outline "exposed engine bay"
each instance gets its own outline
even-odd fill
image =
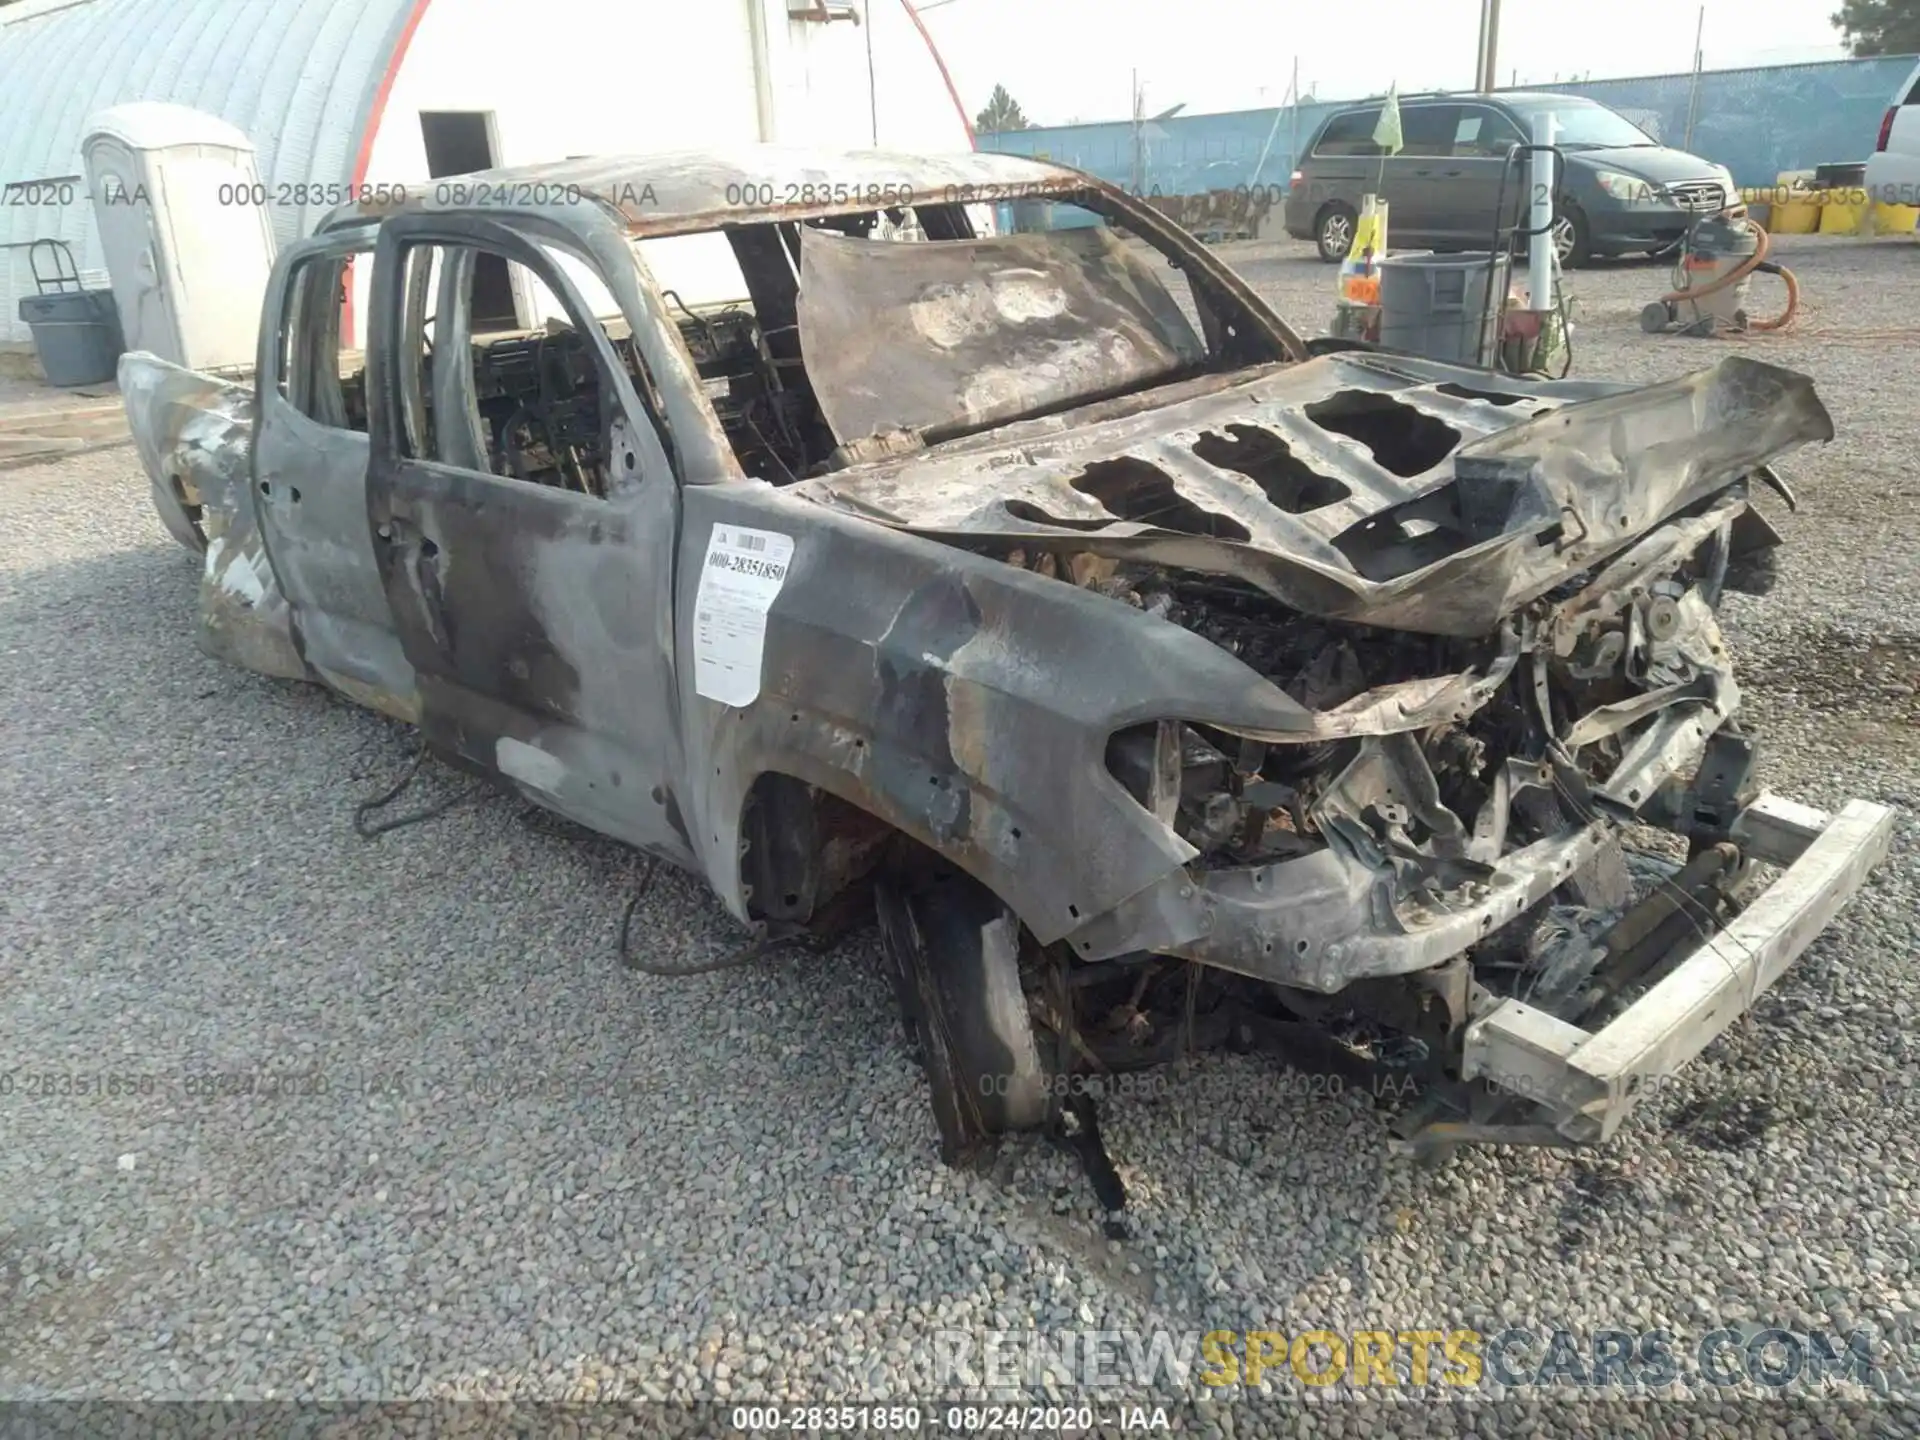
[[[1265,1038],[1323,1068],[1396,1069],[1427,1098],[1406,1129],[1441,1150],[1451,1135],[1560,1143],[1588,1122],[1529,1128],[1526,1103],[1464,1083],[1463,1040],[1476,1021],[1539,1014],[1575,1035],[1623,1016],[1680,974],[1702,942],[1736,921],[1756,857],[1731,841],[1756,796],[1753,744],[1733,719],[1740,699],[1716,611],[1727,588],[1765,591],[1777,535],[1750,501],[1758,484],[1794,499],[1764,462],[1768,451],[1832,432],[1812,393],[1782,372],[1738,362],[1626,397],[1611,387],[1469,386],[1418,360],[1345,357],[1223,391],[1207,382],[1174,388],[1175,406],[1144,414],[1128,398],[806,482],[800,489],[1117,602],[1207,640],[1273,687],[1240,725],[1164,720],[1120,729],[1107,741],[1106,769],[1192,853],[1180,874],[1021,964],[1041,1056],[1089,1077],[1157,1063],[1190,1046]],[[1701,464],[1662,452],[1653,437],[1710,426]]]
[[[1229,580],[1082,559],[1088,587],[1191,630],[1236,656],[1308,710],[1335,714],[1371,693],[1429,677],[1506,674],[1507,678],[1471,715],[1414,732],[1438,785],[1437,802],[1468,829],[1493,795],[1492,774],[1513,758],[1540,761],[1577,718],[1657,692],[1666,700],[1712,693],[1730,681],[1726,650],[1713,616],[1726,557],[1725,541],[1716,536],[1626,607],[1589,616],[1561,654],[1539,639],[1540,677],[1515,664],[1514,627],[1493,638],[1470,640],[1330,621],[1290,610],[1252,587]],[[1307,744],[1270,744],[1186,725],[1175,829],[1203,855],[1247,863],[1297,853],[1321,834],[1311,814],[1358,752],[1359,738],[1340,737]],[[1157,779],[1144,769],[1149,736],[1126,730],[1112,741],[1111,762],[1136,794],[1147,794]],[[1429,846],[1447,821],[1410,813],[1397,821],[1406,834],[1390,835],[1387,816],[1369,813],[1376,843],[1393,848]],[[1579,770],[1592,785],[1603,785],[1623,754],[1619,731],[1581,745]],[[1058,573],[1051,554],[1032,562],[1040,573]],[[1587,576],[1561,586],[1565,599],[1579,593]],[[1538,610],[1551,617],[1552,596]]]
[[[1714,613],[1727,576],[1729,533],[1718,530],[1688,550],[1683,529],[1669,569],[1610,608],[1589,594],[1594,576],[1576,575],[1489,638],[1465,639],[1377,628],[1301,615],[1242,582],[1080,555],[1062,565],[1051,552],[1010,551],[1007,562],[1083,585],[1208,638],[1328,722],[1325,739],[1275,743],[1201,725],[1161,723],[1121,731],[1109,741],[1108,767],[1143,805],[1168,822],[1207,868],[1273,865],[1332,846],[1365,863],[1398,871],[1395,903],[1403,922],[1417,924],[1421,910],[1473,892],[1501,856],[1597,818],[1595,794],[1609,787],[1635,737],[1665,708],[1696,703],[1717,719],[1735,703],[1729,659]],[[1456,717],[1402,731],[1381,714],[1410,683],[1471,677]]]
[[[1446,1154],[1453,1136],[1563,1143],[1560,1132],[1522,1123],[1530,1106],[1514,1091],[1461,1084],[1460,1035],[1472,1019],[1509,1000],[1573,1026],[1606,1024],[1652,990],[1701,941],[1735,920],[1748,900],[1755,859],[1728,842],[1736,817],[1755,800],[1754,746],[1731,717],[1738,698],[1715,612],[1727,587],[1764,591],[1770,575],[1752,552],[1730,567],[1734,513],[1746,513],[1744,483],[1647,538],[1664,544],[1665,562],[1624,586],[1618,561],[1569,578],[1487,638],[1469,639],[1374,628],[1299,613],[1244,583],[1162,567],[1012,548],[1005,562],[1105,595],[1209,639],[1321,717],[1356,716],[1361,732],[1287,743],[1203,725],[1161,722],[1116,732],[1106,750],[1109,772],[1197,853],[1189,871],[1282,894],[1295,885],[1310,912],[1330,861],[1347,874],[1374,873],[1372,925],[1410,937],[1484,906],[1507,865],[1539,850],[1566,847],[1531,895],[1452,954],[1418,953],[1361,979],[1304,965],[1291,982],[1274,983],[1284,958],[1248,956],[1250,931],[1217,948],[1178,945],[1085,965],[1066,947],[1024,957],[1021,974],[1035,1030],[1085,1086],[1207,1045],[1270,1045],[1306,1069],[1334,1075],[1422,1098],[1396,1121],[1421,1154]],[[1382,716],[1409,681],[1452,676],[1477,682],[1457,718],[1396,731]],[[1568,842],[1584,833],[1598,842],[1575,851]]]

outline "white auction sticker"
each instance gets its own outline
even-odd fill
[[[789,534],[718,524],[713,528],[697,594],[693,630],[695,650],[695,687],[699,695],[737,708],[753,703],[760,694],[767,616],[786,579],[795,544]]]

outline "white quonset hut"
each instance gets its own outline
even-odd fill
[[[0,7],[0,342],[27,342],[17,300],[34,289],[27,249],[37,239],[65,240],[89,284],[105,285],[103,252],[83,174],[81,147],[88,119],[108,107],[138,100],[170,101],[233,123],[254,142],[275,234],[282,245],[308,232],[348,186],[421,182],[440,176],[584,155],[771,142],[784,144],[942,151],[971,148],[972,131],[935,48],[908,0],[539,0],[95,0],[22,0]]]

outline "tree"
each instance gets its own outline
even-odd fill
[[[1920,52],[1920,0],[1843,0],[1842,8],[1830,16],[1831,23],[1842,31],[1844,42],[1855,57]]]
[[[1034,128],[1019,105],[1002,85],[995,85],[985,108],[976,116],[975,129],[982,133],[994,133]]]

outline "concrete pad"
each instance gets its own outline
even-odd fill
[[[111,383],[68,388],[49,386],[37,373],[22,376],[16,365],[0,370],[0,468],[9,469],[101,447],[131,443],[125,415],[117,387]]]

